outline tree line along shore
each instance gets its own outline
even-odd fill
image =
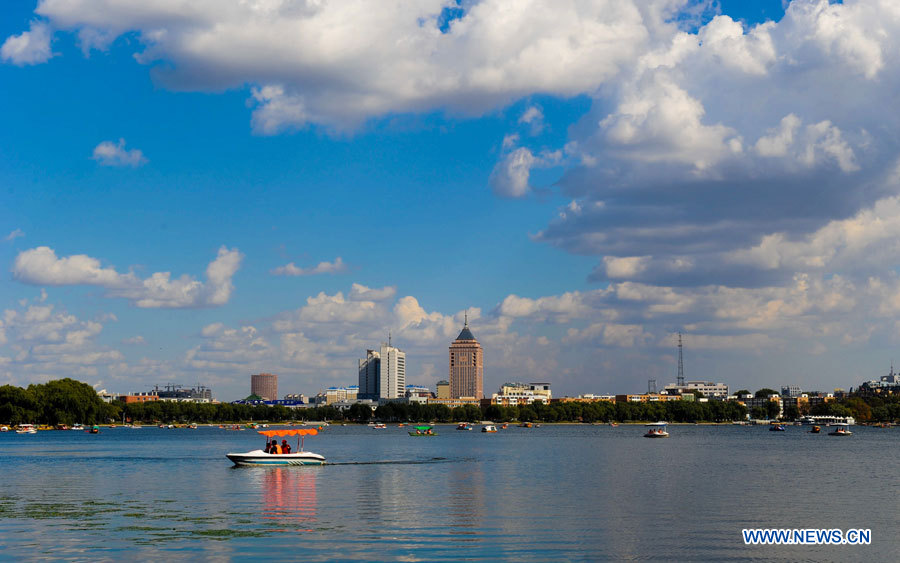
[[[721,423],[747,419],[748,409],[737,401],[677,401],[636,403],[588,402],[555,402],[505,407],[496,405],[482,406],[468,405],[451,409],[447,406],[412,403],[389,403],[379,406],[374,412],[367,405],[357,404],[344,411],[328,405],[295,410],[282,406],[157,401],[140,403],[104,402],[90,385],[68,378],[23,387],[0,385],[0,423],[14,426],[23,423],[47,425],[104,424],[125,422],[144,423],[205,423],[320,421],[366,422],[373,420],[388,422],[409,422],[426,420],[437,422],[517,421],[526,422],[575,422],[580,423],[653,421],[664,420],[675,423]],[[814,407],[810,413],[784,413],[784,418],[794,419],[801,414],[817,414],[855,417],[860,422],[891,422],[900,419],[900,397],[851,397]],[[774,413],[760,411],[748,413],[755,418],[775,418]]]

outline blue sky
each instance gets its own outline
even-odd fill
[[[115,392],[142,391],[155,384],[204,382],[224,400],[246,396],[250,372],[279,373],[282,391],[312,393],[330,385],[355,383],[355,360],[393,331],[395,343],[409,352],[409,381],[432,386],[446,376],[447,350],[468,308],[474,331],[486,347],[486,390],[509,380],[549,380],[560,394],[628,392],[674,377],[674,331],[685,332],[688,376],[753,388],[793,383],[812,389],[847,387],[882,373],[898,337],[897,152],[889,109],[898,77],[892,3],[758,2],[683,3],[558,3],[463,2],[461,17],[440,28],[439,13],[454,2],[384,3],[375,14],[363,3],[180,3],[56,0],[5,4],[0,27],[0,101],[5,113],[0,134],[0,258],[9,272],[1,290],[0,381],[19,385],[69,375]]]

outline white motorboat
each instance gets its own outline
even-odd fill
[[[849,428],[849,424],[835,424],[836,427],[834,431],[829,433],[830,436],[849,436],[853,434]]]
[[[232,461],[235,465],[272,466],[303,465],[323,465],[325,462],[325,458],[319,454],[308,452],[300,452],[288,454],[270,454],[258,449],[249,452],[241,453],[229,453],[225,456]]]
[[[311,452],[303,451],[303,441],[306,435],[315,435],[319,432],[315,429],[289,429],[285,430],[275,430],[259,431],[259,433],[268,437],[298,436],[298,452],[292,453],[268,453],[260,449],[242,453],[227,453],[226,457],[238,466],[289,466],[312,465],[323,465],[326,461],[324,456]]]
[[[667,431],[667,422],[657,422],[655,423],[647,424],[648,430],[644,435],[644,437],[651,438],[668,438],[669,434]]]
[[[484,425],[481,430],[481,432],[486,433],[494,433],[498,431],[496,426],[494,425]]]
[[[36,434],[37,430],[33,424],[29,424],[21,424],[17,426],[16,433],[19,434]]]

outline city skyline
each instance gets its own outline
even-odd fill
[[[506,381],[550,381],[558,394],[640,391],[653,378],[662,386],[676,380],[675,333],[684,333],[686,379],[727,382],[732,388],[844,388],[884,375],[900,343],[900,172],[893,106],[900,21],[890,3],[796,1],[617,3],[418,2],[386,8],[375,16],[352,4],[326,2],[305,12],[274,2],[217,9],[216,3],[196,2],[190,16],[160,1],[96,5],[60,0],[8,4],[0,25],[0,103],[5,109],[0,146],[0,264],[8,276],[0,288],[0,383],[24,386],[66,376],[120,392],[146,391],[161,382],[201,382],[225,399],[246,397],[247,375],[269,371],[289,393],[351,383],[361,353],[390,333],[407,355],[406,382],[429,385],[446,377],[447,347],[468,317],[489,357],[483,387],[492,390]]]

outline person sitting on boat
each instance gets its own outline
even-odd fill
[[[282,440],[281,447],[281,453],[286,454],[290,454],[291,452],[291,448],[286,439]]]
[[[282,454],[282,449],[280,445],[278,444],[277,439],[273,439],[271,445],[271,447],[269,453],[272,454]]]

